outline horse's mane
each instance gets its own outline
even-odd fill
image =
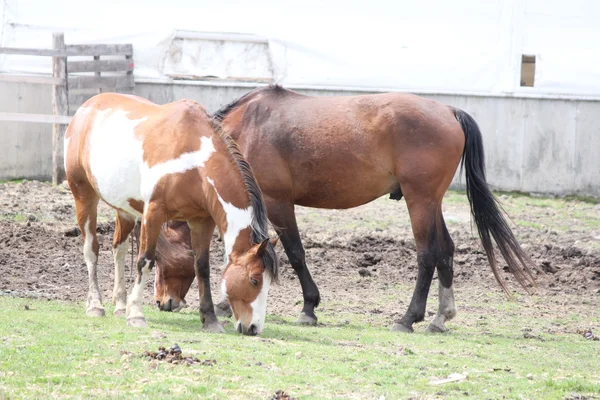
[[[232,160],[242,176],[245,187],[248,193],[253,212],[251,227],[251,243],[257,244],[268,238],[268,221],[266,209],[264,204],[261,190],[255,178],[251,167],[243,156],[236,142],[222,129],[219,121],[209,116],[209,120],[218,138],[223,141]],[[265,269],[271,276],[274,281],[278,281],[278,260],[274,250],[273,245],[269,243],[262,255],[262,259]]]
[[[246,101],[252,99],[250,98],[259,93],[268,92],[273,92],[280,93],[286,91],[283,87],[277,84],[271,84],[259,87],[245,94],[239,98],[222,107],[214,113],[213,112],[212,118],[218,122],[222,122],[227,115],[234,109]]]

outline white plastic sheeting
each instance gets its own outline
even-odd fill
[[[523,93],[600,95],[600,2],[593,0],[461,0],[391,1],[310,0],[287,2],[265,0],[241,1],[172,0],[104,0],[100,1],[64,0],[54,2],[43,0],[0,0],[0,45],[14,47],[50,48],[52,31],[64,31],[67,44],[94,43],[134,43],[135,78],[164,78],[175,75],[259,78],[272,78],[285,85],[344,86],[353,88],[500,94],[505,93]],[[0,55],[0,70],[7,72],[50,73],[50,58]],[[536,55],[535,88],[519,87],[521,54]],[[224,32],[244,32],[257,35],[259,40],[213,39],[183,31]]]

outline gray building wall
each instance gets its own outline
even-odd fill
[[[50,179],[52,172],[52,124],[6,122],[0,121],[0,180],[21,178],[40,179]],[[47,114],[52,114],[51,86],[35,84],[17,84],[0,82],[0,112]]]
[[[472,115],[479,124],[483,134],[489,183],[496,189],[551,194],[576,194],[600,196],[600,101],[596,100],[485,96],[437,94],[421,94],[426,97],[463,109]],[[52,127],[48,124],[0,122],[0,180],[23,178],[36,178],[49,179],[51,175],[51,157]],[[224,86],[218,83],[142,83],[136,83],[136,94],[160,104],[184,98],[193,99],[201,103],[211,112],[251,90],[251,85]],[[43,85],[0,83],[0,111],[51,114],[51,88]],[[299,92],[314,95],[348,95],[366,93],[340,90],[294,89]],[[456,176],[453,187],[459,182]]]

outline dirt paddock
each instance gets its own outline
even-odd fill
[[[297,216],[307,255],[307,264],[321,292],[323,304],[316,310],[319,316],[338,311],[379,314],[393,318],[404,312],[410,298],[416,277],[416,254],[405,203],[382,198],[367,205],[350,210],[320,210],[297,207]],[[85,301],[88,287],[87,272],[83,259],[81,238],[75,223],[73,199],[68,189],[36,181],[0,184],[0,293],[74,301]],[[524,247],[544,273],[538,273],[541,296],[567,294],[596,298],[600,293],[600,205],[575,201],[541,199],[501,195],[502,204],[510,215],[514,231]],[[468,205],[465,194],[450,192],[446,197],[444,211],[451,235],[456,245],[455,264],[455,286],[459,292],[466,289],[480,293],[501,291],[494,279],[470,219]],[[280,284],[272,287],[268,313],[282,315],[297,315],[301,308],[301,292],[299,283],[285,256],[282,246],[278,246],[277,251],[282,262],[282,278]],[[111,246],[114,213],[103,203],[99,210],[99,280],[104,303],[110,302],[114,275]],[[211,254],[213,297],[216,293],[223,251],[222,244],[215,235]],[[190,309],[198,309],[197,287],[195,282],[187,298]],[[144,295],[147,304],[154,305],[152,278]],[[126,270],[128,291],[135,275]],[[507,273],[506,280],[515,291],[520,291]],[[436,303],[430,299],[428,310],[435,310]]]

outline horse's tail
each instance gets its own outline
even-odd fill
[[[502,214],[497,200],[490,190],[486,181],[485,160],[482,136],[477,123],[469,114],[461,110],[454,109],[455,116],[461,126],[465,136],[465,146],[461,162],[461,172],[465,168],[467,195],[482,243],[494,275],[496,279],[506,294],[510,295],[505,283],[500,277],[491,237],[493,237],[510,270],[521,285],[530,293],[530,286],[536,287],[535,279],[530,268],[534,263],[521,247],[511,230]]]

